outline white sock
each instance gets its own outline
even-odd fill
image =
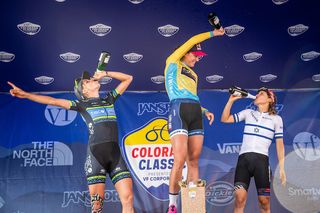
[[[169,206],[173,205],[176,206],[177,206],[177,202],[179,194],[177,194],[169,193]]]

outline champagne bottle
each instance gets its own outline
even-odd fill
[[[239,87],[234,86],[230,88],[229,87],[229,92],[231,95],[241,97],[254,99],[257,97],[253,95],[252,95],[247,91]]]
[[[111,54],[105,51],[104,51],[102,52],[101,53],[99,59],[98,65],[97,68],[97,72],[99,72],[100,70],[100,72],[105,70],[106,66],[109,61],[111,55],[109,55]]]
[[[212,12],[213,13],[209,13],[208,18],[209,23],[215,28],[213,29],[219,29],[221,28],[221,24],[219,19],[216,14]]]

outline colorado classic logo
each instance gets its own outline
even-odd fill
[[[35,141],[31,143],[33,144],[32,149],[13,150],[12,159],[23,159],[22,167],[31,167],[54,166],[64,166],[73,165],[73,154],[71,150],[68,146],[63,143],[55,141],[45,141],[43,142],[39,141]]]
[[[169,37],[175,34],[179,31],[179,27],[177,27],[169,24],[164,26],[158,27],[158,31],[161,35],[165,37]]]
[[[90,200],[91,200],[90,196],[89,191],[65,191],[63,195],[63,201],[62,206],[63,208],[68,207],[72,203],[78,205],[79,205],[79,203],[83,204],[87,207],[91,207],[91,203]],[[105,190],[104,197],[104,202],[113,203],[119,203],[120,201],[118,193],[117,194],[116,190]]]
[[[135,53],[131,53],[123,55],[123,57],[127,62],[132,63],[136,63],[140,61],[143,57],[143,55]]]
[[[3,62],[10,62],[14,60],[15,56],[14,54],[6,52],[0,52],[0,61]]]
[[[241,26],[237,25],[233,25],[231,26],[225,27],[225,32],[227,36],[232,37],[236,36],[243,32],[245,28]]]
[[[289,1],[287,0],[272,0],[274,4],[279,5],[283,4]]]
[[[309,27],[302,24],[297,24],[299,25],[292,26],[288,28],[288,31],[289,35],[293,36],[297,36],[302,34],[307,31]]]
[[[320,157],[320,138],[317,136],[311,133],[307,132],[301,132],[295,136],[293,140],[293,146],[296,153],[299,157],[305,160],[310,161],[314,161],[319,159]]]
[[[266,74],[268,75],[264,75],[260,76],[260,81],[263,82],[269,82],[274,80],[278,77],[276,75],[270,74]]]
[[[211,75],[213,76],[208,76],[206,77],[206,81],[210,83],[216,83],[222,80],[223,78],[223,76],[217,75]]]
[[[230,184],[230,183],[223,181],[215,181],[217,182],[210,183],[206,188],[206,198],[207,202],[215,206],[225,206],[229,204],[234,201],[233,192],[234,190],[233,185]]]
[[[201,2],[207,5],[211,5],[217,2],[219,0],[201,0]]]
[[[94,34],[98,36],[104,36],[111,32],[112,27],[99,23],[100,24],[93,25],[89,27],[90,31]]]
[[[260,53],[254,52],[253,52],[243,55],[243,59],[247,62],[252,62],[257,60],[261,58],[262,56],[262,54]]]
[[[112,80],[112,78],[108,77],[103,77],[99,82],[99,83],[105,85],[103,84],[107,84],[111,82]]]
[[[320,74],[315,74],[317,75],[313,75],[312,78],[313,81],[318,82],[320,81]]]
[[[80,59],[80,55],[70,52],[66,52],[68,53],[60,54],[60,58],[66,62],[71,63],[73,63],[79,60]]]
[[[143,2],[145,0],[130,0],[128,1],[134,4],[139,4]]]
[[[151,81],[156,84],[161,84],[165,82],[165,77],[163,75],[159,75],[157,76],[151,77]]]
[[[50,123],[56,126],[64,126],[69,124],[73,122],[77,115],[77,113],[76,111],[66,110],[66,109],[55,106],[47,105],[46,109],[45,110],[45,117],[49,123]]]
[[[170,143],[169,135],[167,127],[167,119],[159,117],[153,119],[140,128],[131,132],[124,137],[122,141],[122,146],[124,150],[124,156],[132,173],[136,178],[143,189],[155,198],[162,201],[167,200],[167,193],[162,193],[168,191],[169,178],[171,169],[173,165],[173,154],[172,147]],[[186,166],[183,170],[183,176],[186,177]]]
[[[25,22],[21,24],[19,24],[17,25],[18,29],[22,32],[28,35],[34,35],[38,33],[39,33],[39,32],[41,28],[41,26],[30,22]]]
[[[316,58],[320,55],[320,53],[319,53],[315,51],[312,51],[308,52],[301,54],[301,59],[304,61],[308,61],[312,60]]]
[[[54,80],[54,78],[46,76],[39,76],[41,77],[37,77],[36,76],[35,81],[40,84],[45,85],[51,84]]]

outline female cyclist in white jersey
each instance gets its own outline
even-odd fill
[[[247,198],[247,191],[249,187],[251,177],[254,177],[255,182],[257,189],[260,212],[270,212],[270,180],[271,174],[269,165],[268,150],[273,138],[275,138],[280,171],[280,179],[283,186],[286,182],[286,177],[284,169],[284,155],[285,157],[283,138],[283,124],[282,119],[275,110],[276,98],[275,94],[270,90],[264,87],[259,89],[254,104],[259,108],[256,110],[246,109],[236,114],[230,115],[230,110],[235,100],[242,98],[231,95],[226,105],[222,114],[221,121],[225,123],[231,123],[245,121],[245,126],[243,134],[243,140],[237,164],[234,181],[235,197],[235,205],[234,212],[237,213],[244,212],[244,210]]]

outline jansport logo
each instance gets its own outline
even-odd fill
[[[134,4],[139,4],[143,2],[145,0],[130,0],[128,1]]]
[[[254,52],[253,52],[243,55],[243,59],[247,62],[252,62],[257,60],[261,58],[262,56],[262,54],[260,53]]]
[[[287,0],[272,0],[274,4],[279,5],[283,4],[289,1]]]
[[[99,82],[99,83],[105,85],[103,84],[107,84],[111,82],[112,80],[112,78],[108,77],[103,77]]]
[[[319,58],[320,53],[319,53],[315,51],[312,51],[308,52],[301,54],[301,59],[304,61],[309,61],[317,58],[318,56]]]
[[[219,0],[201,0],[202,2],[203,3],[207,5],[211,5],[217,2]]]
[[[137,115],[140,116],[147,112],[148,113],[156,113],[158,115],[166,115],[169,111],[169,102],[159,102],[155,103],[138,103],[138,111]]]
[[[223,78],[223,76],[217,75],[211,75],[213,76],[208,76],[206,77],[206,81],[210,83],[216,83],[222,80]]]
[[[320,74],[315,74],[317,75],[313,75],[312,78],[313,81],[318,82],[320,81]]]
[[[232,37],[236,36],[240,34],[244,31],[245,28],[241,26],[237,25],[233,25],[231,26],[225,27],[225,32],[227,36]]]
[[[63,195],[63,201],[62,206],[63,208],[67,207],[71,205],[71,203],[75,204],[79,204],[79,203],[83,204],[87,207],[91,207],[91,200],[90,196],[89,191],[65,191]],[[104,202],[112,203],[116,203],[120,202],[119,196],[116,190],[105,190],[104,197]]]
[[[215,206],[225,206],[233,202],[234,198],[233,193],[234,190],[232,185],[230,183],[223,181],[215,181],[217,182],[210,183],[206,188],[206,198],[207,202]]]
[[[77,115],[77,112],[75,111],[70,111],[60,107],[49,105],[48,104],[45,110],[45,117],[49,123],[50,123],[56,126],[63,126],[68,125],[73,122]]]
[[[51,84],[54,80],[54,78],[46,76],[39,76],[41,77],[37,77],[36,76],[35,81],[40,84],[45,85]]]
[[[299,25],[292,26],[288,28],[288,31],[289,35],[293,36],[297,36],[302,34],[307,31],[309,27],[302,24],[297,24]]]
[[[320,138],[312,133],[308,132],[301,132],[295,136],[293,140],[293,146],[296,153],[299,157],[305,160],[310,161],[314,161],[319,159],[320,157]]]
[[[106,35],[110,33],[112,28],[112,27],[99,23],[100,24],[93,25],[89,27],[90,31],[94,34],[101,37]]]
[[[159,75],[157,76],[151,77],[151,81],[156,84],[161,84],[165,82],[165,77],[163,75]]]
[[[0,52],[0,61],[3,62],[10,62],[14,60],[15,56],[14,54],[5,52]]]
[[[136,53],[131,53],[123,55],[123,57],[127,62],[132,63],[136,63],[140,61],[143,57],[143,55]]]
[[[24,167],[33,167],[54,166],[66,166],[73,165],[73,154],[71,150],[68,146],[63,143],[55,141],[46,141],[42,142],[40,141],[32,142],[32,149],[14,150],[13,151],[12,159],[23,159],[21,166]]]
[[[122,146],[124,150],[124,155],[130,169],[144,190],[157,199],[163,201],[168,199],[167,194],[163,192],[168,190],[170,172],[173,165],[173,151],[170,142],[166,119],[157,117],[151,120],[143,126],[133,131],[125,136],[122,141]],[[186,177],[187,171],[186,167],[183,168],[183,177]]]
[[[158,31],[161,35],[165,37],[169,37],[175,34],[179,31],[179,27],[177,27],[169,24],[164,26],[158,27]]]
[[[25,22],[21,24],[19,24],[17,25],[18,29],[22,32],[28,35],[33,35],[37,34],[41,30],[41,26],[30,22]]]
[[[260,76],[260,81],[263,82],[269,82],[274,80],[278,77],[276,75],[270,74],[266,74],[268,75],[264,75]]]
[[[221,144],[219,143],[217,144],[220,154],[235,154],[240,152],[241,147],[241,143],[225,143]]]
[[[73,63],[79,60],[80,59],[80,55],[70,52],[66,52],[68,53],[60,54],[60,58],[66,62],[71,63]]]

